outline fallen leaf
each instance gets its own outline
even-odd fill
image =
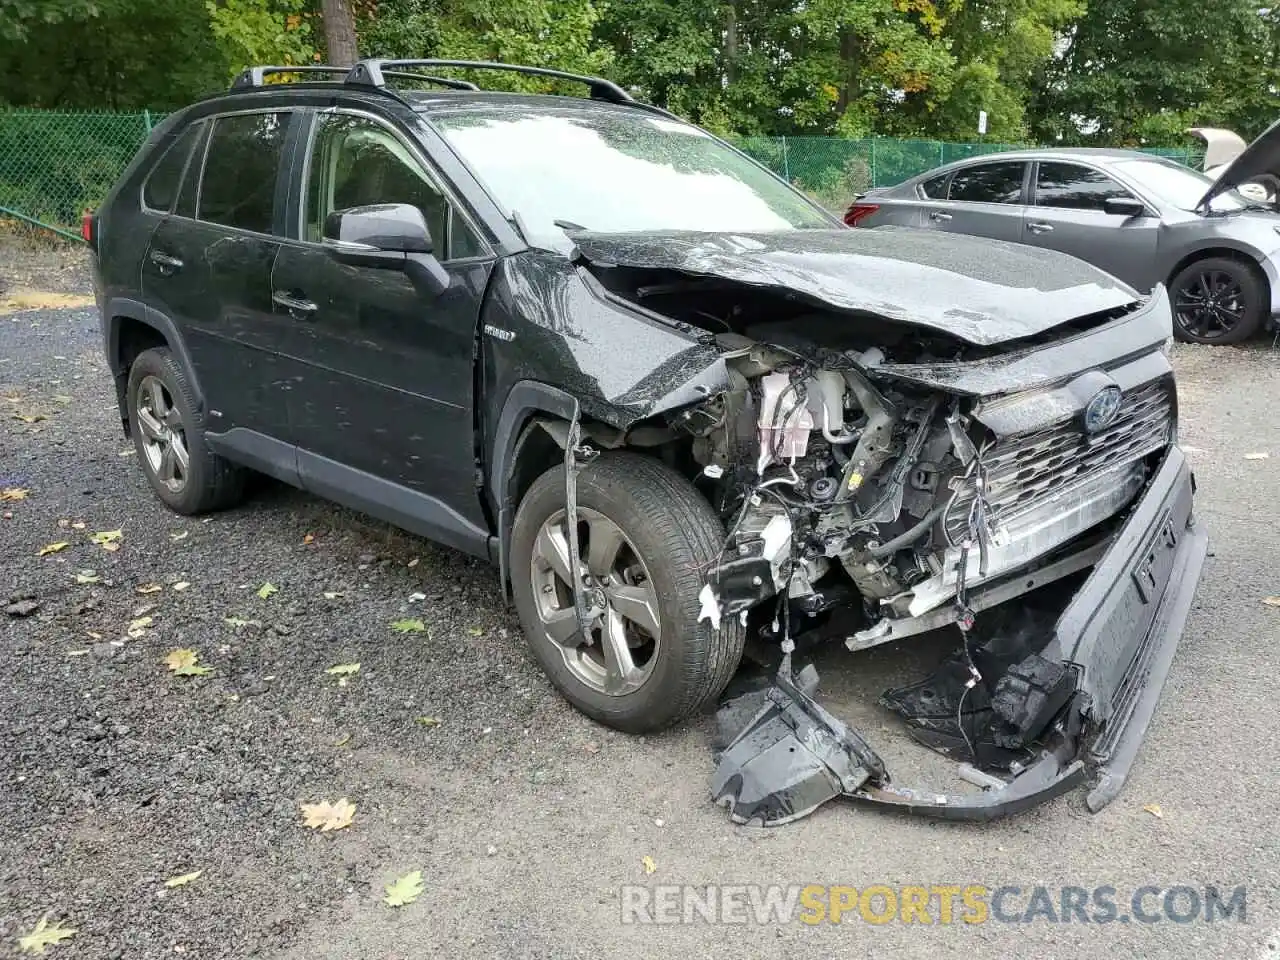
[[[129,630],[131,634],[135,631],[140,631],[152,625],[155,620],[150,616],[140,616],[130,621]]]
[[[179,648],[171,651],[161,660],[176,676],[201,676],[213,672],[212,668],[198,665],[198,653],[194,650],[187,648]]]
[[[420,619],[401,619],[391,622],[391,628],[395,631],[401,633],[406,633],[425,632],[426,628],[425,623]]]
[[[58,923],[49,924],[47,914],[40,919],[33,931],[21,937],[18,942],[21,951],[37,954],[43,954],[48,946],[55,945],[74,936],[76,929],[63,927]]]
[[[140,606],[135,609],[131,615],[135,618],[139,618],[158,610],[158,604],[152,603],[148,603]]]
[[[172,584],[172,590],[180,592],[189,588],[191,584],[185,581],[180,581]]]
[[[341,599],[344,595],[343,593],[334,591],[327,591],[323,593],[323,597],[328,600]]]
[[[54,542],[43,547],[38,551],[38,556],[43,556],[59,552],[65,549],[69,546],[69,542]]]
[[[66,655],[69,657],[76,657],[88,655],[91,651],[88,649],[82,649],[78,650],[68,651]]]
[[[171,540],[175,542],[183,540],[189,536],[189,531],[178,531],[170,534]]]
[[[415,722],[426,727],[435,727],[441,724],[442,720],[438,717],[430,716],[420,716],[415,718]]]
[[[73,521],[70,525],[71,528],[78,531],[83,530],[87,527],[86,526],[85,522],[81,521]]]
[[[352,737],[351,733],[347,733],[334,742],[334,747],[341,747],[346,745],[351,741]]]
[[[13,417],[27,424],[33,424],[44,420],[47,418],[41,413],[31,414],[15,413]]]
[[[60,404],[70,404],[72,401],[72,397],[64,395],[54,395],[51,399]]]
[[[16,501],[26,499],[30,493],[26,488],[7,487],[0,490],[0,502],[7,501]]]
[[[411,903],[420,897],[424,890],[422,874],[421,870],[415,870],[397,879],[385,887],[386,895],[383,902],[392,907],[400,907]]]
[[[75,575],[75,582],[82,584],[90,584],[100,582],[100,578],[94,570],[90,569],[79,570]]]
[[[278,588],[270,582],[265,582],[256,592],[258,597],[264,600],[279,592]]]
[[[115,530],[94,532],[90,537],[90,541],[96,545],[102,546],[106,547],[119,542],[122,538],[122,530]]]
[[[114,553],[120,549],[120,544],[115,542],[102,544],[102,549],[108,552]]]
[[[313,829],[318,828],[322,833],[342,829],[351,825],[357,808],[344,797],[335,803],[324,801],[313,804],[301,804],[300,808],[304,818],[304,825]]]
[[[302,541],[304,545],[310,545],[314,540],[314,536],[309,533],[304,536]]]
[[[484,632],[482,628],[477,627],[473,627],[468,629],[468,634],[473,637],[478,637],[482,636]]]
[[[419,558],[415,557],[408,561],[406,566],[409,568],[413,568],[417,566],[419,562]]]
[[[136,588],[136,593],[144,595],[154,593],[161,591],[163,588],[160,584],[154,583],[146,583]]]
[[[329,675],[342,676],[348,676],[358,673],[360,669],[360,663],[349,663],[337,665],[327,668],[324,672]]]
[[[118,452],[118,456],[122,457],[126,457],[133,456],[136,452],[133,448],[129,448]]]
[[[1159,819],[1163,819],[1163,813],[1161,807],[1155,803],[1147,803],[1141,809]]]
[[[1264,451],[1252,452],[1244,455],[1244,459],[1254,461],[1268,459],[1269,457],[1269,453]]]
[[[197,870],[189,873],[173,877],[164,881],[164,886],[168,888],[173,888],[187,885],[201,876],[203,870]]]
[[[1275,607],[1280,607],[1280,596],[1267,596],[1262,599],[1262,603],[1268,606]]]
[[[237,629],[242,627],[249,626],[261,627],[262,625],[260,621],[250,619],[246,619],[234,616],[230,616],[225,618],[224,622],[230,626]]]
[[[652,874],[656,872],[657,868],[657,864],[651,856],[646,855],[640,860],[645,874]]]
[[[426,593],[414,592],[409,595],[408,600],[409,603],[414,603],[426,600]]]

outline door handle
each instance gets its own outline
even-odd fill
[[[936,222],[948,222],[953,219],[952,215],[944,212],[934,211],[929,214],[929,219]]]
[[[149,252],[149,258],[163,276],[170,276],[180,270],[184,265],[182,259],[154,250]]]
[[[1037,235],[1043,233],[1052,232],[1054,228],[1051,224],[1044,222],[1031,222],[1026,225],[1028,230]]]
[[[284,291],[275,291],[272,297],[273,303],[286,309],[296,319],[308,319],[319,309],[315,303]]]

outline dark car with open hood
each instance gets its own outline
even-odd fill
[[[711,787],[738,822],[784,823],[836,796],[938,817],[993,818],[1090,782],[1094,810],[1117,793],[1152,716],[1200,574],[1207,539],[1192,510],[1193,478],[1176,441],[1177,399],[1168,355],[1171,309],[1162,285],[1143,295],[1080,259],[1026,246],[903,228],[850,230],[734,148],[602,79],[503,64],[366,60],[351,68],[254,67],[231,90],[168,116],[87,224],[105,344],[123,421],[156,496],[188,515],[234,505],[253,469],[493,562],[544,672],[573,705],[600,722],[633,733],[661,729],[719,703],[728,730]],[[941,629],[954,636],[954,654],[918,684],[886,692],[881,701],[921,743],[951,755],[980,790],[947,795],[897,787],[871,744],[818,703],[814,668],[797,662],[818,641],[845,643],[854,670],[862,650]],[[588,97],[487,92],[471,81],[503,71],[586,88]],[[767,688],[724,696],[748,646],[773,676]]]

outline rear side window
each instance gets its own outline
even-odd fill
[[[949,196],[951,200],[988,203],[1018,203],[1021,196],[1025,165],[1020,162],[1001,162],[968,167],[955,172],[951,181]]]
[[[1103,211],[1106,199],[1132,197],[1131,193],[1110,177],[1092,168],[1070,163],[1054,162],[1040,162],[1038,166],[1035,205],[1040,206],[1073,209]]]
[[[922,196],[927,199],[946,199],[947,195],[947,180],[950,174],[949,173],[934,177],[923,182],[919,185],[919,189]]]
[[[197,215],[200,220],[262,233],[271,233],[277,179],[285,142],[288,112],[245,114],[215,118],[206,156],[200,190]]]
[[[203,126],[198,123],[186,128],[161,156],[146,179],[143,188],[143,201],[146,207],[156,211],[166,212],[170,210],[177,195],[191,150]]]
[[[196,201],[207,144],[210,124],[202,121],[198,126],[197,139],[181,185],[173,212],[178,216],[194,218],[196,213]]]

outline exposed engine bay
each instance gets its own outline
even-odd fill
[[[839,794],[933,815],[988,818],[1069,789],[1085,774],[1079,755],[1090,713],[1080,697],[1081,673],[1055,645],[1054,614],[1012,644],[1001,632],[972,633],[982,612],[1055,582],[1077,587],[1106,554],[1166,458],[1174,437],[1175,395],[1167,360],[1159,350],[1022,390],[993,375],[990,395],[972,389],[982,362],[1010,380],[1000,363],[1118,323],[1153,305],[1150,299],[1071,320],[1047,331],[993,346],[850,311],[827,310],[805,299],[721,279],[598,265],[591,271],[610,293],[710,338],[725,358],[729,385],[665,417],[728,532],[717,563],[706,572],[699,617],[716,630],[731,616],[784,654],[771,689],[733,707],[738,736],[728,738],[711,791],[738,822],[786,823]],[[792,673],[792,652],[812,639],[841,639],[852,652],[954,624],[959,652],[923,683],[885,693],[880,702],[904,717],[915,739],[967,762],[965,778],[985,791],[975,796],[924,795],[891,787],[883,763],[863,739],[816,703],[813,668]],[[935,386],[962,369],[964,388]]]

